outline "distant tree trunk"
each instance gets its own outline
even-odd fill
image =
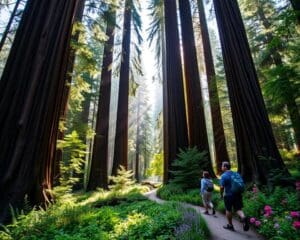
[[[0,191],[2,195],[0,202],[0,223],[9,219],[9,204],[13,207],[20,207],[24,201],[25,194],[27,195],[31,204],[39,204],[52,200],[48,190],[52,188],[55,149],[58,129],[58,124],[67,68],[67,63],[71,33],[71,27],[73,23],[74,15],[78,1],[69,0],[63,1],[58,0],[42,1],[28,0],[0,82],[0,107],[1,111],[0,120],[0,143],[1,147],[0,158]]]
[[[214,65],[211,47],[209,39],[209,34],[206,20],[205,11],[202,0],[197,0],[198,4],[199,15],[200,23],[200,27],[203,45],[203,49],[205,62],[206,72],[208,85],[210,105],[212,118],[212,123],[214,140],[217,172],[219,174],[222,172],[221,167],[222,161],[226,161],[229,162],[229,158],[226,146],[225,134],[224,131],[222,118],[219,99],[217,87],[215,70]]]
[[[184,67],[185,79],[188,118],[187,116],[189,139],[189,146],[193,147],[195,146],[201,151],[207,151],[208,162],[207,163],[207,170],[210,172],[211,176],[215,177],[213,169],[210,155],[205,118],[201,87],[200,82],[200,78],[198,69],[197,56],[195,45],[193,26],[192,20],[191,9],[189,1],[183,0],[179,0],[179,6],[181,22],[181,28],[183,47]]]
[[[255,181],[266,184],[269,171],[273,169],[281,169],[288,174],[277,148],[270,123],[268,117],[258,81],[243,23],[240,13],[237,1],[235,0],[230,1],[214,0],[215,9],[220,36],[224,61],[225,72],[227,79],[230,100],[236,139],[237,150],[239,169],[246,181]],[[268,158],[268,160],[260,160],[259,155]]]
[[[5,30],[2,35],[2,37],[0,43],[0,53],[3,47],[8,34],[9,34],[10,29],[17,12],[17,10],[21,1],[22,0],[17,0],[15,4],[14,8],[11,14],[8,22],[6,26]]]
[[[128,105],[129,83],[129,74],[130,50],[131,28],[131,15],[132,17],[131,8],[131,0],[125,0],[124,19],[123,30],[122,53],[122,59],[120,71],[119,95],[118,102],[117,115],[116,130],[115,141],[113,166],[112,171],[112,175],[116,175],[119,166],[122,165],[127,169],[128,159]]]
[[[300,1],[298,0],[290,0],[291,4],[293,8],[296,12],[298,21],[300,24]]]
[[[70,88],[72,80],[72,75],[74,64],[76,51],[71,45],[68,61],[68,68],[66,78],[66,83],[64,87],[63,95],[62,100],[62,106],[60,112],[60,121],[65,121],[67,112],[68,100],[69,98]],[[54,186],[59,185],[60,171],[60,163],[62,159],[62,151],[61,149],[57,149],[55,155],[55,166],[53,171],[54,177]],[[85,4],[85,0],[79,0],[78,2],[74,21],[77,22],[81,22],[83,15]],[[60,130],[59,130],[57,139],[62,140],[64,137],[64,132]],[[72,36],[72,40],[77,43],[79,36],[79,32],[77,31],[75,35]]]
[[[164,116],[164,134],[167,134],[167,144],[164,144],[165,161],[164,176],[164,182],[166,183],[170,178],[170,170],[172,163],[176,158],[180,148],[184,149],[184,148],[188,147],[188,140],[187,123],[185,107],[184,90],[183,84],[182,67],[180,55],[179,35],[178,30],[176,7],[176,1],[164,0],[165,26],[166,48],[166,77],[164,85],[164,104],[168,104],[163,106]]]
[[[140,94],[139,92],[138,95],[137,112],[137,125],[136,142],[136,149],[135,166],[135,177],[137,182],[141,181],[140,180],[139,177],[139,173],[140,155],[140,122],[140,96],[139,98]]]
[[[99,96],[98,109],[96,124],[96,134],[94,138],[94,142],[91,165],[91,168],[87,186],[87,190],[94,190],[99,187],[106,189],[108,188],[108,142],[109,120],[110,101],[111,91],[111,85],[112,71],[111,67],[113,60],[114,37],[115,35],[115,19],[116,15],[114,9],[110,17],[113,22],[107,24],[106,34],[109,38],[105,44],[103,58],[101,77],[100,92]]]

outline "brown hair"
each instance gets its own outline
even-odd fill
[[[203,177],[206,178],[210,178],[210,175],[208,171],[203,171]]]

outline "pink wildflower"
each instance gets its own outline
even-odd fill
[[[268,205],[267,204],[264,208],[265,213],[265,217],[267,215],[268,216],[272,214],[272,208]]]
[[[293,223],[293,227],[297,229],[300,229],[300,221],[296,221]]]
[[[270,213],[266,213],[265,212],[264,217],[268,218],[271,214]]]
[[[299,212],[295,211],[291,211],[290,213],[291,217],[295,218],[299,217]]]
[[[255,226],[258,227],[262,224],[261,223],[258,219],[256,222],[255,220]]]
[[[250,218],[250,223],[255,223],[256,219],[253,217]]]

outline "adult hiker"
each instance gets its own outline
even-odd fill
[[[223,226],[223,228],[229,230],[234,231],[234,227],[232,223],[232,210],[234,209],[241,219],[243,226],[244,231],[249,231],[249,225],[248,216],[247,218],[242,210],[243,204],[242,193],[244,189],[244,183],[241,177],[238,173],[231,171],[231,167],[229,162],[222,162],[222,168],[223,174],[221,175],[220,186],[220,190],[221,198],[223,198],[226,211],[226,216],[228,221],[227,225]]]
[[[214,189],[214,185],[211,179],[210,175],[208,171],[203,171],[203,177],[201,180],[201,187],[200,192],[205,210],[203,213],[209,215],[209,211],[207,210],[211,209],[214,216],[215,212],[214,206],[212,202],[212,193]]]

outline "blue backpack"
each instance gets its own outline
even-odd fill
[[[231,192],[234,193],[240,193],[244,192],[245,189],[245,185],[243,180],[240,174],[236,172],[232,172],[231,179]]]

